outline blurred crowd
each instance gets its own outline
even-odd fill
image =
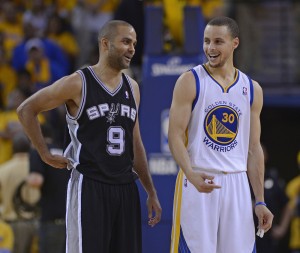
[[[47,252],[46,242],[38,247],[37,239],[53,236],[53,240],[58,242],[58,237],[64,228],[64,199],[68,174],[60,175],[61,181],[55,181],[56,174],[38,159],[37,155],[24,135],[16,113],[16,108],[29,96],[59,79],[86,65],[94,65],[98,59],[97,33],[104,23],[112,19],[122,19],[132,24],[136,30],[138,39],[135,56],[131,68],[132,74],[139,82],[143,56],[144,22],[143,12],[145,4],[163,4],[165,9],[164,18],[164,23],[166,27],[164,36],[166,49],[170,51],[170,39],[175,47],[182,46],[183,41],[182,28],[182,9],[186,4],[201,6],[205,20],[218,15],[225,15],[231,12],[234,18],[233,8],[229,8],[228,1],[221,0],[207,1],[203,0],[177,1],[175,5],[173,0],[150,0],[146,1],[130,0],[34,0],[28,1],[16,0],[0,0],[0,11],[0,200],[1,204],[0,213],[0,253],[43,253]],[[300,200],[300,179],[296,178],[286,187],[282,183],[275,189],[280,196],[274,195],[270,201],[275,207],[279,217],[270,238],[278,249],[278,240],[290,234],[290,248],[295,253],[300,253]],[[55,153],[61,148],[63,143],[65,127],[65,108],[60,108],[38,116],[40,121],[48,129],[52,129],[51,144]],[[268,169],[265,184],[265,189],[270,190],[278,180],[277,174]],[[247,58],[244,68],[261,67],[251,63],[252,57],[241,57],[241,62]],[[234,13],[240,13],[247,22],[251,19],[248,11],[243,12],[243,5]],[[37,199],[42,200],[41,208],[45,208],[46,212],[34,209]],[[245,55],[251,51],[244,49],[239,55]],[[53,183],[57,186],[57,191],[53,193]],[[292,220],[291,233],[287,231]],[[244,35],[241,40],[251,40]],[[298,163],[300,169],[300,154],[298,154]],[[250,9],[254,14],[259,15],[254,9]],[[39,227],[45,229],[39,233]],[[57,203],[56,196],[61,196]],[[48,206],[55,206],[54,211]],[[26,199],[26,203],[22,203],[22,199]],[[264,253],[268,251],[257,251]]]

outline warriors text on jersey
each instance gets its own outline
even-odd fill
[[[74,118],[68,112],[66,117],[69,131],[69,141],[65,150],[64,155],[72,162],[72,166],[84,175],[93,179],[106,183],[128,183],[134,181],[136,174],[132,171],[133,163],[133,129],[136,121],[137,113],[137,108],[134,97],[133,89],[128,77],[122,73],[122,80],[114,92],[109,91],[96,75],[91,67],[87,67],[77,72],[81,76],[82,82],[82,95],[81,104],[77,114]]]
[[[236,70],[235,81],[227,87],[224,88],[214,79],[204,65],[200,65],[192,69],[196,82],[196,89],[197,93],[196,98],[193,104],[193,109],[190,122],[188,128],[188,145],[187,147],[193,168],[231,172],[246,171],[250,130],[250,111],[253,98],[253,85],[251,79],[246,75],[240,71]]]

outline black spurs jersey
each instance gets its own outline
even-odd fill
[[[118,184],[133,182],[137,177],[133,170],[133,130],[137,116],[137,108],[131,84],[127,76],[123,73],[121,82],[114,92],[110,92],[96,75],[91,66],[78,71],[82,79],[82,97],[80,107],[76,116],[74,117],[67,113],[66,118],[68,126],[68,135],[69,141],[66,146],[64,154],[71,162],[72,166],[85,176],[105,183]]]

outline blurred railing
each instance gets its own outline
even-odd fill
[[[266,88],[284,88],[286,94],[288,88],[294,93],[296,88],[300,88],[300,70],[299,66],[300,60],[300,1],[275,1],[229,1],[234,11],[232,12],[240,27],[241,33],[241,43],[236,55],[235,60],[238,67],[250,75],[254,79],[258,81]]]

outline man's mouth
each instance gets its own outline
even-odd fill
[[[219,54],[208,54],[209,58],[211,59],[215,59],[219,56],[221,55]]]
[[[125,58],[127,61],[131,61],[132,57],[128,56],[125,56]]]

